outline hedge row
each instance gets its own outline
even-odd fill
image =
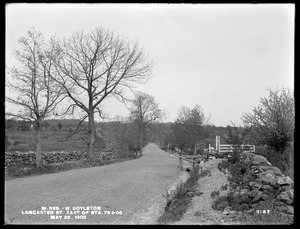
[[[83,161],[88,159],[87,156],[87,152],[76,152],[78,151],[69,152],[63,151],[57,152],[53,151],[55,152],[42,152],[42,157],[43,161],[47,164],[62,163],[70,161],[78,161],[82,160]],[[31,152],[22,152],[17,151],[13,152],[5,152],[5,166],[9,165],[22,164],[35,164],[36,156],[35,157],[35,152],[29,151]],[[108,157],[104,154],[100,152],[96,152],[96,159],[104,159]]]

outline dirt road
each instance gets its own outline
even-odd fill
[[[178,159],[160,150],[158,146],[154,144],[150,144],[145,147],[143,157],[139,159],[98,167],[79,169],[58,173],[11,180],[5,182],[5,219],[7,224],[116,224],[125,224],[154,223],[165,203],[162,193],[176,181],[181,173],[178,167]],[[42,211],[42,207],[47,207],[46,211]],[[66,210],[70,207],[69,211]]]

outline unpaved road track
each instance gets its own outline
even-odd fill
[[[159,214],[159,209],[161,209],[165,203],[162,193],[177,180],[181,173],[178,167],[178,159],[160,150],[158,146],[154,144],[148,144],[144,150],[143,157],[138,159],[99,167],[80,169],[57,173],[17,179],[11,180],[5,182],[5,224],[125,224],[154,223]],[[67,214],[65,207],[77,207],[100,206],[102,215],[92,215],[90,210],[85,219],[75,219],[75,214]],[[50,219],[50,215],[40,214],[21,214],[31,210],[41,211],[42,205],[48,208],[51,206],[59,207],[63,214],[53,214],[57,216],[62,216],[61,219]],[[105,211],[122,211],[122,215],[104,215]]]

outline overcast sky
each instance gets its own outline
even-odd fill
[[[153,76],[147,84],[137,86],[136,90],[144,91],[154,96],[162,109],[167,112],[167,118],[163,121],[174,121],[177,115],[178,109],[183,105],[192,108],[197,104],[201,106],[206,116],[211,116],[210,122],[217,126],[224,126],[233,123],[242,125],[241,116],[246,113],[251,112],[253,108],[259,104],[259,98],[268,96],[268,86],[272,89],[284,87],[294,88],[294,29],[295,9],[294,4],[146,4],[20,4],[6,4],[6,66],[10,67],[16,64],[12,55],[13,50],[18,48],[17,39],[21,36],[25,36],[28,29],[32,26],[43,33],[46,38],[55,34],[61,38],[70,36],[76,32],[82,30],[89,32],[99,26],[114,30],[116,34],[123,35],[133,41],[139,41],[145,51],[154,62]],[[128,116],[128,111],[122,103],[114,100],[110,100],[105,103],[105,109],[112,117],[118,114],[124,116]]]

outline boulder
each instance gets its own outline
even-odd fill
[[[268,165],[269,165],[268,162],[268,160],[264,157],[260,155],[254,155],[252,163],[252,165],[258,165],[264,163]]]
[[[241,189],[240,192],[241,195],[243,195],[247,193],[248,191],[248,189]]]
[[[247,203],[243,203],[237,208],[241,211],[248,211],[250,208],[248,204]]]
[[[262,186],[261,189],[263,190],[267,190],[274,191],[274,188],[271,186],[266,184]]]
[[[282,188],[281,189],[284,191],[286,191],[292,189],[291,185],[284,185],[280,187]]]
[[[287,206],[287,212],[285,213],[290,214],[294,214],[294,207],[292,206]]]
[[[279,200],[280,200],[280,201],[285,203],[288,204],[292,204],[293,202],[293,201],[289,195],[286,191],[282,192],[275,198]]]
[[[289,196],[292,201],[294,202],[294,189],[290,189],[290,190],[285,191]]]
[[[245,183],[249,183],[251,180],[251,175],[247,175],[243,176],[242,180],[244,184]]]
[[[235,191],[234,193],[233,191],[233,195],[236,199],[239,195],[240,197],[240,192],[239,191]]]
[[[237,202],[239,203],[237,204],[247,203],[248,205],[251,201],[251,197],[250,199],[249,195],[244,195],[240,197]]]
[[[261,199],[261,195],[257,195],[259,196],[255,196],[252,201],[252,203],[256,203],[260,201]]]
[[[256,182],[251,181],[250,180],[249,185],[252,189],[257,188],[261,187],[259,186],[261,185]]]
[[[280,169],[276,167],[272,166],[258,166],[258,170],[261,172],[266,171],[270,172],[271,170],[274,174],[278,175],[281,175],[282,174]]]
[[[253,197],[253,198],[259,195],[261,195],[261,192],[257,189],[252,190],[250,193],[249,191],[249,196]]]
[[[274,194],[272,193],[275,191],[266,190],[265,191],[264,189],[263,194],[268,195]]]
[[[281,186],[285,185],[289,185],[293,188],[294,187],[294,183],[292,179],[288,176],[285,177],[280,176],[276,177],[277,183],[277,184]]]
[[[261,177],[261,180],[262,184],[265,184],[273,186],[276,185],[276,178],[274,176],[270,176],[270,174],[268,174],[266,175]]]
[[[266,200],[270,197],[266,194],[264,192],[261,196],[262,201],[263,200]]]

